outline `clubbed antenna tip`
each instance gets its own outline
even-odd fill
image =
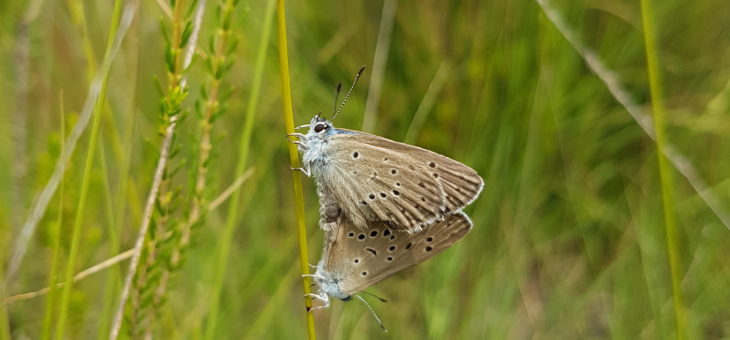
[[[335,110],[331,119],[329,120],[334,120],[335,117],[341,112],[351,93],[358,81],[362,73],[365,69],[365,68],[364,64],[359,70],[355,77],[355,78],[351,86],[347,92],[344,98],[342,103],[339,108]],[[338,84],[337,93],[336,92],[335,103],[335,109],[337,106],[337,97],[339,94],[339,92],[341,84]]]

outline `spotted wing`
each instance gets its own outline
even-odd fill
[[[332,195],[346,216],[359,228],[366,228],[369,221],[387,221],[404,228],[410,232],[414,232],[434,222],[443,216],[459,210],[473,201],[479,194],[483,186],[483,180],[473,169],[459,162],[426,149],[393,141],[377,136],[360,132],[340,129],[337,133],[328,138],[327,172],[319,183],[322,190]]]
[[[383,280],[395,273],[424,261],[454,244],[462,238],[471,230],[472,224],[468,217],[461,212],[455,212],[426,227],[422,231],[412,234],[402,229],[392,228],[383,222],[369,222],[367,230],[361,230],[345,220],[341,220],[337,227],[332,229],[323,256],[323,269],[332,275],[337,281],[342,292],[351,295]]]

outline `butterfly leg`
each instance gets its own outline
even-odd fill
[[[308,170],[304,168],[296,168],[292,167],[289,169],[293,170],[297,170],[300,171],[308,177],[311,177],[310,174],[309,170]]]
[[[304,128],[309,128],[310,126],[310,124],[302,124],[304,125],[300,125],[294,128],[296,130],[298,130]]]
[[[328,308],[330,305],[329,301],[329,297],[325,294],[326,295],[322,295],[311,293],[309,294],[305,294],[305,296],[310,297],[310,298],[322,301],[324,304],[320,306],[315,306],[310,308],[308,312],[312,312],[315,310]]]
[[[316,274],[302,274],[301,277],[307,277],[315,279],[324,279],[324,277],[320,275]],[[315,266],[314,266],[315,268],[317,267]]]
[[[289,142],[297,145],[304,149],[308,149],[304,142],[301,141],[302,139],[306,141],[307,140],[306,135],[299,133],[292,133],[286,135],[286,138]],[[295,137],[298,139],[293,139]]]
[[[289,142],[296,143],[298,142],[298,140],[308,140],[307,136],[305,134],[299,133],[291,133],[286,135],[286,138]],[[297,141],[292,138],[296,137]]]

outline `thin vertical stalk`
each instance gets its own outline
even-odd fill
[[[109,176],[109,167],[107,163],[103,137],[100,141],[101,145],[100,150],[101,169],[104,176],[103,180],[107,214],[108,219],[107,228],[109,243],[109,252],[116,255],[120,250],[120,242],[118,233],[120,224],[118,221],[119,211],[123,211],[125,204],[124,199],[118,199],[115,197],[122,197],[123,188],[114,195],[112,194],[111,183]],[[106,280],[102,298],[103,304],[100,315],[97,331],[97,338],[102,339],[108,332],[108,322],[111,318],[111,312],[121,276],[119,271],[114,270],[110,272]],[[126,166],[123,160],[123,164],[119,167],[121,176],[120,181],[126,180]],[[123,159],[129,159],[128,155],[124,155]]]
[[[97,66],[91,41],[89,36],[88,25],[84,14],[85,10],[83,1],[79,1],[67,0],[67,5],[72,22],[77,26],[78,32],[82,38],[82,46],[87,62],[87,78],[89,83],[93,82],[93,77],[97,70]]]
[[[278,43],[283,111],[283,117],[285,124],[287,133],[294,133],[294,127],[288,59],[285,7],[285,0],[277,0]],[[301,273],[305,275],[309,274],[309,267],[306,229],[304,211],[303,195],[300,172],[296,171],[292,171],[295,206],[299,238]],[[310,311],[312,306],[311,298],[306,294],[310,294],[310,279],[304,275],[302,282],[305,295],[304,299],[306,308],[306,316],[309,340],[316,339],[313,315]],[[301,167],[296,146],[291,143],[287,143],[292,168],[297,168]]]
[[[136,201],[126,199],[130,192],[131,183],[135,182],[129,177],[133,151],[133,138],[136,115],[134,111],[136,107],[137,99],[136,91],[131,91],[132,95],[128,100],[130,104],[124,115],[124,119],[122,127],[123,134],[119,143],[111,143],[118,146],[121,151],[121,159],[118,159],[117,168],[119,174],[116,185],[114,197],[109,201],[114,203],[113,217],[109,227],[110,235],[118,235],[110,238],[116,241],[111,244],[108,251],[113,255],[119,253],[121,249],[119,236],[124,228],[123,225],[127,218],[131,220],[136,220],[140,214],[128,214],[127,207],[137,207]],[[121,269],[108,274],[103,291],[103,306],[99,318],[97,333],[97,339],[105,339],[111,326],[117,293],[123,276]],[[129,51],[133,51],[129,60],[131,78],[129,83],[133,90],[136,86],[139,74],[139,40],[133,40],[127,45]],[[139,33],[139,22],[136,22],[134,35]]]
[[[56,339],[63,339],[70,297],[73,286],[73,279],[76,260],[78,253],[81,234],[81,226],[85,212],[85,207],[87,199],[94,160],[94,156],[96,152],[96,144],[99,134],[102,110],[104,104],[107,87],[108,73],[102,83],[98,98],[94,110],[95,112],[92,124],[92,130],[90,136],[80,190],[80,195],[75,216],[72,232],[71,243],[64,278],[64,286],[62,292],[58,319],[56,329]],[[107,47],[107,54],[111,53],[114,39],[114,35],[118,26],[122,11],[122,0],[115,1]]]
[[[186,72],[192,60],[205,7],[206,0],[199,0],[193,16],[191,32],[187,41],[183,42],[183,29],[184,13],[182,1],[170,1],[175,4],[172,19],[172,34],[167,47],[169,53],[166,57],[167,67],[167,92],[162,100],[162,108],[161,117],[162,143],[159,150],[159,156],[145,204],[141,223],[135,243],[133,255],[124,282],[109,334],[109,339],[113,340],[118,338],[122,323],[125,307],[132,292],[132,286],[138,273],[143,250],[160,191],[162,181],[167,169],[167,164],[172,152],[171,148],[178,124],[182,118],[180,105],[187,95],[187,83]]]
[[[362,131],[370,131],[375,127],[376,115],[378,108],[384,80],[384,75],[390,48],[390,43],[392,35],[392,31],[398,0],[384,0],[377,40],[368,94],[365,111],[363,116]]]
[[[259,43],[251,89],[248,99],[243,129],[239,145],[239,152],[235,174],[241,174],[245,169],[249,152],[251,135],[260,92],[264,66],[273,17],[274,0],[269,0],[265,14],[261,37]],[[206,326],[204,338],[209,340],[214,338],[218,320],[220,296],[227,266],[227,260],[234,233],[240,207],[241,190],[235,190],[231,197],[224,227],[220,239],[216,261],[212,292],[210,300],[211,305],[209,309],[210,312]]]
[[[210,79],[204,87],[209,95],[204,97],[205,103],[202,110],[200,140],[198,147],[198,158],[189,213],[186,222],[179,222],[172,226],[175,230],[174,233],[179,235],[176,242],[172,247],[168,266],[163,267],[158,282],[158,286],[155,290],[153,301],[153,305],[160,306],[164,300],[169,288],[174,273],[179,270],[185,252],[190,244],[193,227],[204,223],[205,217],[207,176],[210,157],[213,146],[211,134],[215,117],[223,113],[220,102],[222,94],[222,80],[227,65],[231,63],[228,59],[230,47],[228,40],[231,35],[230,26],[231,19],[237,0],[227,0],[219,5],[220,21],[228,24],[216,27],[211,45],[215,45],[210,52],[209,68],[211,75]],[[163,185],[160,194],[161,198],[169,190]],[[160,228],[164,216],[160,216],[156,226]],[[148,328],[146,338],[151,337],[151,328]],[[205,6],[205,1],[200,1],[197,6]],[[153,257],[149,257],[154,262],[158,260]],[[164,220],[168,220],[171,216],[165,216]],[[151,250],[148,254],[152,254]]]
[[[0,306],[0,340],[10,339],[9,325],[7,315],[7,304],[3,302]],[[0,299],[5,302],[5,284],[2,271],[0,274]]]
[[[49,292],[46,301],[46,305],[44,315],[42,339],[46,340],[51,338],[51,326],[53,319],[53,311],[56,299],[56,285],[58,280],[60,253],[61,247],[60,242],[61,228],[63,220],[63,210],[64,188],[63,178],[64,174],[62,171],[59,187],[59,203],[57,221],[54,230],[51,231],[53,242],[53,248],[52,263],[50,268],[49,283]],[[63,92],[61,92],[60,98],[60,130],[61,140],[65,140],[65,120],[63,100]],[[64,145],[61,143],[61,154],[63,151]]]
[[[664,151],[666,146],[665,121],[665,110],[662,98],[663,92],[658,60],[656,38],[654,34],[654,18],[650,0],[641,0],[642,17],[645,47],[654,120],[655,140],[658,148],[657,155],[662,192],[662,198],[667,247],[671,277],[673,302],[677,339],[686,339],[686,321],[684,312],[680,268],[679,241],[674,209],[673,177]]]
[[[4,278],[4,271],[0,271],[0,301],[3,301],[0,304],[0,340],[10,339],[10,335],[9,324],[7,314],[7,308],[8,304],[6,302],[6,282]]]
[[[162,180],[167,164],[173,137],[175,133],[179,117],[176,115],[169,116],[169,111],[163,112],[163,127],[164,135],[160,149],[159,156],[145,204],[142,219],[133,250],[133,255],[129,265],[120,295],[118,304],[112,320],[111,327],[109,333],[109,339],[117,339],[121,328],[122,318],[127,301],[131,293],[131,288],[133,281],[137,274],[138,268],[142,254],[142,250],[151,221],[155,204],[156,203]],[[169,59],[167,64],[168,70],[168,84],[172,81],[169,79],[175,76],[171,74],[179,69],[176,62],[179,57],[179,49],[177,44],[175,49],[171,49],[172,59],[175,64],[171,67]],[[171,90],[174,90],[176,95],[184,96],[184,87],[176,88],[168,88],[168,95]],[[164,111],[170,109],[169,103],[174,100],[167,99],[163,101],[165,105]],[[173,35],[173,43],[178,43],[177,35]],[[176,84],[179,79],[174,79]]]

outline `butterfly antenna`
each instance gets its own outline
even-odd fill
[[[333,109],[333,112],[332,119],[336,116],[337,112],[337,109],[338,99],[341,89],[342,84],[340,83],[339,82],[336,88],[336,91]]]
[[[358,295],[352,295],[366,305],[375,319],[378,325],[382,328],[384,332],[387,332],[387,330],[373,308],[371,306],[365,299]]]
[[[365,66],[362,66],[359,70],[354,79],[353,83],[346,94],[339,108],[334,113],[330,121],[332,120],[341,112],[345,105],[348,100],[351,93],[358,81],[361,75],[365,69]]]
[[[380,297],[372,293],[365,291],[360,292],[366,294],[367,294],[375,298],[384,303],[387,303],[388,301],[387,299]]]

